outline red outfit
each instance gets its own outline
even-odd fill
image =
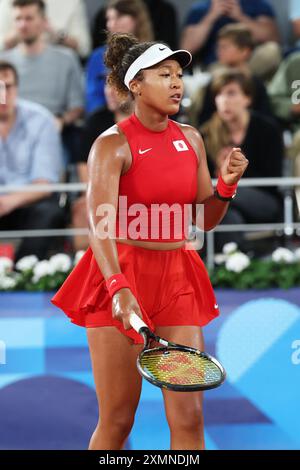
[[[197,192],[197,156],[177,124],[169,119],[167,130],[160,132],[153,132],[143,126],[135,115],[119,124],[127,139],[132,153],[132,164],[127,173],[120,178],[119,195],[128,197],[128,208],[133,204],[144,204],[145,210],[143,220],[149,221],[147,234],[145,230],[136,239],[144,239],[154,241],[176,241],[186,239],[184,224],[179,224],[180,218],[176,214],[169,218],[170,234],[165,238],[165,222],[161,219],[154,237],[149,226],[153,214],[151,204],[177,204],[176,210],[182,218],[184,204],[191,204],[195,201]],[[142,311],[144,320],[153,330],[157,326],[190,325],[203,326],[219,314],[219,310],[211,284],[203,262],[196,252],[182,248],[170,250],[156,250],[134,246],[117,242],[117,246],[121,270],[129,282],[133,293],[137,299]],[[104,279],[90,247],[51,301],[63,310],[75,324],[88,327],[114,326],[137,343],[143,343],[142,337],[133,330],[124,330],[122,323],[112,318],[112,302],[107,290]],[[118,210],[117,225],[117,234],[121,236],[126,234],[132,239],[129,226],[136,216],[130,215],[124,230],[118,230],[118,222],[122,214]]]
[[[136,239],[140,240],[163,241],[169,242],[183,240],[188,237],[184,233],[187,223],[184,223],[184,205],[192,204],[196,200],[197,190],[197,175],[198,159],[193,148],[185,137],[178,124],[170,120],[167,128],[161,132],[154,132],[144,127],[134,114],[129,118],[118,124],[125,135],[129,144],[132,156],[132,165],[128,172],[120,178],[119,196],[127,196],[128,207],[138,204],[143,204],[147,210],[146,217],[141,213],[141,220],[148,219],[148,228],[147,233],[141,235]],[[161,216],[159,224],[155,220],[155,209],[154,204],[166,204],[175,209],[170,214],[170,218]],[[124,231],[118,231],[119,217],[117,220],[117,234],[127,238],[132,238],[130,233],[126,233],[126,229],[135,216],[129,216],[127,226]],[[163,237],[166,228],[170,230],[170,235]],[[157,238],[153,237],[151,229],[157,232]],[[167,208],[161,212],[165,215],[169,214]],[[122,215],[122,209],[118,211],[118,216]]]

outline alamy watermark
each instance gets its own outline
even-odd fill
[[[6,100],[6,86],[4,82],[0,80],[0,105],[5,105],[7,101]]]
[[[129,239],[133,240],[173,242],[185,240],[188,242],[185,249],[195,250],[199,250],[203,247],[204,239],[204,204],[182,204],[176,203],[169,205],[165,203],[161,204],[152,204],[149,206],[139,203],[128,205],[128,200],[127,196],[120,196],[117,211],[114,205],[110,204],[102,204],[97,207],[96,216],[100,218],[95,229],[95,234],[97,238],[101,240],[110,239]],[[197,230],[193,229],[197,226]]]
[[[4,341],[0,341],[0,366],[6,364],[6,343],[5,345]]]
[[[292,84],[292,89],[295,90],[292,94],[292,103],[295,105],[299,105],[300,103],[300,80],[294,80]]]
[[[291,356],[291,360],[293,365],[300,365],[300,340],[294,340],[291,345],[291,347],[293,350],[293,352]]]
[[[126,456],[118,456],[109,454],[105,454],[99,458],[99,465],[116,465],[128,468],[133,468],[137,465],[175,465],[182,465],[186,467],[193,465],[200,465],[201,461],[201,457],[199,453],[194,452],[183,454],[177,452],[143,453],[142,452],[130,454],[130,450]]]

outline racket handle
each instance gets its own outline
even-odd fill
[[[142,328],[147,328],[148,330],[148,327],[144,322],[137,314],[133,313],[132,313],[129,318],[129,321],[134,330],[139,333]]]

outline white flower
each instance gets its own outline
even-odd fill
[[[238,245],[234,242],[230,242],[232,243],[228,243],[223,246],[223,250],[222,250],[225,255],[230,255],[238,250]]]
[[[34,266],[38,263],[38,258],[34,255],[30,256],[28,256],[21,259],[16,263],[16,267],[19,271],[23,272],[32,270]]]
[[[296,260],[300,261],[300,248],[299,248],[295,250],[294,255]]]
[[[33,276],[33,282],[36,283],[42,278],[48,275],[54,274],[53,273],[53,271],[49,261],[45,260],[40,262],[39,262],[34,266],[33,271],[34,275]]]
[[[272,253],[272,259],[273,261],[278,263],[280,262],[293,263],[295,260],[295,256],[291,250],[284,248],[281,247],[277,249]]]
[[[71,269],[72,265],[71,259],[68,255],[64,254],[58,254],[53,256],[52,256],[49,261],[50,265],[51,268],[53,273],[58,272],[67,272]]]
[[[214,260],[217,265],[221,265],[221,264],[225,263],[228,257],[224,254],[216,254]]]
[[[13,262],[10,258],[4,257],[0,257],[0,275],[4,275],[11,271],[13,268]]]
[[[250,260],[248,256],[243,253],[239,252],[233,254],[227,259],[226,264],[226,268],[228,271],[232,271],[238,273],[242,272],[245,269],[249,266],[250,262]]]
[[[85,251],[81,250],[83,251],[78,251],[75,256],[74,261],[74,265],[77,265],[78,263],[84,255],[85,253]]]
[[[4,276],[0,276],[0,288],[3,290],[8,290],[13,289],[16,285],[16,280],[12,278]]]

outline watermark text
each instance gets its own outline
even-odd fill
[[[0,366],[6,364],[6,343],[5,345],[4,341],[0,341]]]
[[[292,89],[295,90],[292,94],[292,104],[297,105],[299,105],[300,103],[300,80],[294,80],[292,84]]]
[[[96,215],[99,220],[96,225],[95,230],[96,237],[101,240],[110,239],[125,239],[149,241],[187,241],[189,246],[187,249],[196,250],[203,248],[204,238],[204,204],[182,204],[176,203],[169,205],[165,203],[161,204],[151,204],[150,207],[140,203],[128,205],[128,201],[127,196],[120,196],[117,210],[113,204],[102,204],[97,207]]]

